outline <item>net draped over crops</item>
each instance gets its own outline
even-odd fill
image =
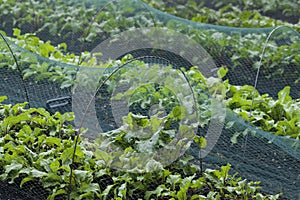
[[[8,11],[0,15],[1,29],[7,33],[0,36],[0,96],[7,96],[6,104],[29,102],[27,108],[42,107],[52,113],[74,112],[75,120],[71,123],[76,127],[83,127],[89,130],[81,135],[104,151],[113,152],[116,157],[120,156],[124,149],[117,147],[108,140],[125,130],[133,134],[138,133],[138,142],[136,147],[141,153],[131,155],[139,160],[130,164],[123,164],[118,159],[114,160],[112,167],[121,170],[141,169],[147,166],[146,158],[150,155],[154,159],[166,166],[185,153],[192,155],[196,164],[201,164],[204,168],[215,168],[230,163],[234,172],[249,180],[261,181],[262,190],[267,193],[283,193],[283,197],[297,200],[300,196],[300,113],[294,113],[298,118],[288,124],[294,132],[288,134],[283,127],[281,134],[273,130],[270,124],[263,124],[266,116],[256,112],[256,108],[266,109],[265,104],[257,95],[264,95],[279,102],[294,101],[299,109],[300,87],[300,34],[294,29],[284,26],[264,28],[237,28],[199,23],[173,16],[157,10],[138,0],[120,0],[112,1],[97,0],[71,1],[66,2],[56,1],[44,1],[49,7],[40,14],[39,2],[28,1],[28,10],[17,12],[4,7]],[[23,35],[25,41],[34,42],[38,36],[47,50],[47,41],[51,41],[51,45],[61,45],[60,48],[74,54],[74,61],[70,57],[64,62],[57,60],[55,52],[42,52],[38,55],[13,38]],[[226,95],[215,85],[219,79],[237,87],[248,86],[240,90],[240,96],[245,97],[237,100],[226,91]],[[159,128],[149,128],[149,123],[153,124],[159,118],[164,131],[172,139],[151,146],[160,136],[154,134]],[[196,65],[211,87],[200,87],[191,77]],[[194,134],[206,138],[207,144],[201,149],[191,142]],[[285,108],[274,103],[274,111],[265,111],[281,120]],[[123,125],[130,120],[137,120],[137,128]],[[240,103],[247,112],[237,114]],[[37,192],[33,198],[40,199],[44,194]],[[220,77],[220,69],[224,69],[227,73]],[[176,121],[168,122],[170,116],[175,117]],[[34,10],[33,14],[26,17],[30,10]],[[185,115],[176,118],[177,112]],[[256,120],[250,122],[252,116],[256,116]],[[275,127],[276,121],[269,121]],[[265,131],[262,126],[269,127]]]

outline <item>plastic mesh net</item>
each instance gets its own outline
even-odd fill
[[[274,134],[260,129],[263,121],[257,120],[251,124],[236,113],[240,100],[231,102],[227,109],[221,101],[229,101],[230,96],[214,97],[216,91],[197,87],[185,72],[196,65],[205,78],[212,81],[218,78],[217,70],[222,67],[229,70],[223,80],[228,80],[231,85],[243,86],[247,85],[254,86],[258,92],[242,91],[248,104],[249,118],[260,114],[255,112],[255,106],[264,106],[257,93],[266,94],[275,99],[284,98],[278,95],[287,85],[290,89],[289,94],[299,108],[300,38],[299,33],[288,27],[264,28],[234,28],[198,23],[175,17],[159,11],[137,0],[131,1],[124,0],[116,1],[91,0],[73,1],[24,1],[23,8],[16,9],[6,1],[1,2],[0,8],[3,12],[0,17],[1,28],[8,35],[0,37],[0,96],[8,96],[5,102],[14,104],[29,101],[28,107],[43,107],[53,114],[57,111],[63,113],[72,111],[75,115],[74,126],[88,128],[87,133],[82,133],[83,137],[97,146],[95,153],[108,152],[113,156],[111,167],[116,169],[141,173],[147,166],[149,159],[153,159],[166,166],[185,153],[189,153],[195,157],[194,163],[203,165],[203,168],[213,168],[230,163],[235,171],[249,180],[261,180],[262,190],[268,193],[283,193],[283,197],[290,199],[298,199],[300,188],[299,111],[297,121],[294,122],[294,138]],[[67,51],[75,54],[72,64],[66,64],[70,59],[65,62],[56,61],[55,53],[45,56],[31,53],[30,48],[24,49],[25,44],[11,38],[17,31],[12,31],[15,26],[25,33],[29,33],[23,39],[28,42],[35,42],[35,35],[45,42],[49,40],[54,45],[67,43]],[[15,192],[29,199],[45,199],[48,192],[37,188],[39,183],[29,182],[19,189],[20,180],[15,180],[15,187],[4,182],[0,183],[1,191]],[[119,159],[130,143],[120,144],[110,141],[124,130],[131,133],[129,138],[138,138],[138,143],[134,144],[138,153],[126,155],[137,160],[126,162]],[[191,143],[194,133],[206,137],[207,145],[203,150]],[[164,141],[156,133],[159,128],[149,128],[147,118],[152,126],[156,119],[164,133],[172,139]],[[123,124],[131,120],[136,120],[138,126],[132,127]],[[177,118],[173,122],[170,116]],[[177,117],[175,111],[181,113]]]

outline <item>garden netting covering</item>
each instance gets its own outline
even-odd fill
[[[199,23],[176,17],[157,10],[138,0],[116,0],[50,1],[22,1],[22,7],[13,6],[9,1],[1,1],[0,28],[2,32],[0,39],[0,96],[7,96],[6,105],[27,102],[26,108],[43,107],[51,113],[75,112],[75,120],[70,123],[79,128],[88,128],[80,134],[86,141],[87,145],[99,157],[104,152],[111,157],[110,165],[113,169],[139,173],[149,172],[149,159],[166,167],[184,154],[191,154],[194,158],[191,163],[201,165],[201,169],[218,167],[230,163],[234,172],[249,180],[261,181],[262,191],[266,193],[281,193],[286,199],[300,199],[300,101],[300,34],[291,28],[283,26],[264,28],[236,28]],[[29,181],[19,189],[20,180],[16,179],[12,185],[1,181],[1,193],[10,192],[22,195],[24,199],[46,199],[47,191],[38,188],[39,182]],[[194,134],[205,137],[206,145],[200,148],[192,142]],[[51,45],[59,46],[62,51],[74,53],[61,56],[58,51],[51,50]],[[37,54],[32,52],[35,46],[40,46],[42,50]],[[125,154],[131,144],[135,147],[135,151]],[[286,116],[293,120],[287,119],[277,123]],[[7,151],[3,146],[0,151]],[[65,56],[65,60],[57,59]],[[267,103],[272,109],[268,110]]]

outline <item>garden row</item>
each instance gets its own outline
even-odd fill
[[[91,151],[91,147],[96,144],[90,143],[83,138],[79,136],[77,146],[75,138],[79,131],[83,134],[84,130],[75,129],[69,122],[74,120],[73,115],[69,113],[62,114],[58,113],[51,115],[43,109],[25,109],[26,103],[14,105],[0,105],[1,116],[0,153],[0,164],[1,180],[19,185],[23,191],[27,192],[27,196],[33,195],[32,198],[47,199],[90,199],[180,199],[278,199],[279,195],[264,195],[260,193],[259,182],[249,182],[234,175],[230,175],[230,165],[224,166],[219,170],[212,170],[208,169],[201,173],[199,166],[192,163],[193,157],[186,155],[182,156],[179,160],[165,167],[160,163],[149,158],[146,165],[141,174],[135,169],[128,172],[114,169],[113,162],[116,158],[114,154],[101,150]],[[104,134],[115,147],[122,149],[123,155],[119,155],[117,158],[126,161],[127,155],[133,155],[137,151],[142,152],[150,148],[137,148],[142,141],[132,134],[132,130],[118,129]],[[167,118],[158,118],[154,116],[149,120],[144,117],[129,114],[128,119],[124,121],[124,127],[141,127],[146,128],[150,125],[157,130],[157,122],[164,121],[175,121],[178,116],[176,109],[172,110]],[[164,148],[163,144],[174,137],[166,130],[162,130],[158,141],[154,143],[152,148]],[[205,145],[204,141],[195,136],[194,140],[198,143],[200,147]],[[74,160],[71,158],[75,151]],[[1,96],[1,100],[6,99]],[[144,142],[150,138],[146,138]]]
[[[266,39],[273,28],[249,29],[238,29],[227,27],[221,27],[194,23],[163,14],[137,1],[128,1],[124,0],[113,4],[107,4],[103,7],[104,3],[99,2],[92,6],[88,1],[79,3],[71,1],[67,3],[59,1],[54,3],[50,1],[24,1],[18,2],[8,1],[0,6],[0,21],[2,21],[2,29],[10,36],[20,37],[19,46],[27,45],[29,50],[32,50],[34,45],[39,45],[36,36],[55,45],[66,43],[60,47],[66,51],[81,55],[74,64],[81,65],[88,63],[81,63],[87,60],[84,51],[90,51],[103,41],[125,31],[133,28],[164,27],[184,34],[198,43],[205,49],[215,62],[217,67],[227,67],[229,71],[226,77],[232,84],[241,85],[245,84],[254,85],[256,72],[260,65],[260,72],[257,87],[261,93],[268,93],[275,98],[277,93],[287,85],[291,87],[291,97],[299,98],[298,89],[300,56],[296,53],[300,50],[299,43],[300,37],[298,33],[287,27],[278,29],[271,35],[267,44]],[[278,25],[286,25],[297,30],[297,25],[288,24],[269,18],[265,18],[258,13],[254,14],[249,11],[231,11],[235,7],[227,6],[217,11],[195,6],[193,1],[188,1],[186,5],[175,9],[167,3],[163,5],[153,2],[149,2],[165,11],[169,9],[179,16],[189,18],[198,18],[197,22],[238,27],[266,27]],[[13,31],[13,28],[18,28],[29,35],[21,37],[19,31]],[[51,50],[47,46],[41,56],[52,56],[47,54]],[[266,48],[263,55],[262,51],[264,44]],[[188,13],[196,13],[199,17]],[[169,49],[173,48],[170,42]],[[22,38],[29,42],[23,42]],[[56,56],[53,52],[52,58]],[[239,23],[248,23],[243,25]]]
[[[216,0],[210,1],[203,0],[195,1],[191,1],[187,0],[183,1],[153,1],[143,0],[148,4],[158,9],[171,14],[177,16],[197,22],[233,27],[256,28],[260,28],[284,25],[292,27],[298,31],[299,31],[299,13],[298,11],[300,7],[299,1],[295,0],[291,1],[279,1],[275,0],[271,1],[259,0],[242,1],[226,0],[221,2]]]

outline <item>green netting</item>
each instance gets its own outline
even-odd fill
[[[82,133],[97,156],[105,151],[112,156],[111,167],[118,170],[144,173],[151,159],[167,166],[185,153],[194,155],[193,162],[205,168],[216,168],[231,162],[232,169],[248,180],[261,181],[263,193],[283,193],[283,197],[290,199],[300,199],[300,155],[299,112],[300,34],[289,27],[249,28],[237,28],[198,23],[176,17],[159,11],[138,0],[119,0],[113,1],[95,0],[73,1],[23,1],[22,7],[14,7],[7,1],[1,2],[0,29],[8,34],[0,37],[0,96],[8,96],[5,102],[14,104],[29,101],[28,107],[42,107],[53,113],[57,111],[63,113],[72,111],[75,115],[74,126],[88,128],[88,132]],[[282,134],[274,134],[271,128],[267,131],[259,130],[265,125],[263,120],[257,120],[250,124],[250,118],[260,116],[256,111],[256,106],[264,110],[264,103],[257,93],[268,95],[272,98],[295,102],[293,108],[288,108],[291,113],[295,110],[295,121],[289,123],[294,132],[288,135],[282,127]],[[243,118],[237,114],[242,100],[226,104],[232,96],[230,91],[226,91],[226,95],[214,84],[218,84],[218,69],[223,68],[229,70],[222,79],[236,86],[250,85],[258,90],[241,90],[247,103]],[[41,45],[35,36],[54,45],[66,43],[68,51],[75,54],[62,62],[54,52],[41,52],[37,56],[27,43]],[[29,199],[46,199],[47,191],[37,188],[38,183],[24,185],[22,190],[16,191]],[[129,154],[123,154],[128,144],[117,144],[112,140],[117,138],[121,131],[131,132],[128,140],[133,138],[136,152]],[[192,72],[193,66],[198,66],[198,70],[204,75],[211,87],[201,87],[195,83]],[[207,146],[201,150],[191,141],[194,134],[200,135],[206,138]],[[170,138],[164,142],[157,133],[159,129]],[[0,188],[9,191],[13,191],[12,187],[1,181]],[[137,120],[139,124],[135,127],[126,126],[126,122]],[[279,117],[285,108],[279,106],[275,109]],[[287,85],[290,89],[289,93],[280,93]],[[19,35],[16,27],[28,35]],[[20,40],[12,39],[13,35],[18,36]],[[149,129],[148,119],[153,127]],[[160,126],[154,128],[154,122]],[[128,161],[122,158],[133,158]],[[14,184],[18,187],[19,180]]]

